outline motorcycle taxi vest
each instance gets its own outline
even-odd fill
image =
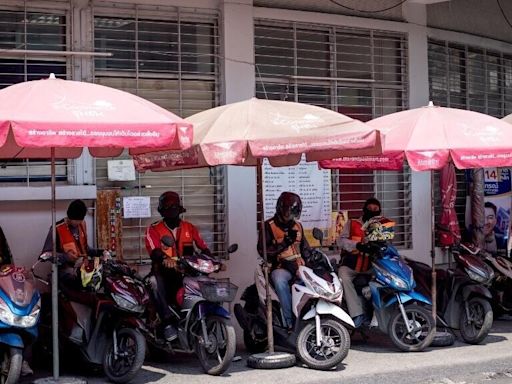
[[[303,232],[301,223],[295,222],[292,229],[297,231],[297,236],[295,242],[288,247],[282,252],[277,256],[278,262],[278,267],[282,267],[284,263],[294,262],[301,257],[300,246],[302,239],[302,234]],[[275,244],[281,244],[286,236],[286,232],[277,225],[273,219],[269,223],[274,239]]]
[[[87,251],[87,247],[86,226],[85,222],[78,223],[78,239],[75,238],[69,227],[67,220],[64,220],[63,222],[56,225],[56,231],[58,234],[62,250],[70,256],[72,260],[70,261],[76,261],[80,256],[86,255]]]
[[[160,239],[166,236],[171,236],[175,241],[174,247],[163,247],[161,248],[165,255],[171,259],[176,260],[183,255],[185,247],[193,247],[193,239],[192,235],[193,231],[193,226],[191,223],[182,220],[179,225],[175,236],[172,230],[162,221],[157,222],[152,225],[159,235]]]
[[[351,266],[346,260],[344,264],[349,266],[353,268],[356,272],[365,272],[369,269],[370,265],[370,259],[369,255],[362,253],[356,249],[352,251],[352,253],[343,257],[351,259]],[[349,239],[357,242],[361,242],[364,238],[364,230],[362,229],[363,223],[359,220],[350,220],[350,235]]]

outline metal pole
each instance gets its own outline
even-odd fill
[[[258,158],[257,161],[257,184],[259,187],[259,195],[261,202],[261,228],[262,248],[264,263],[264,271],[266,295],[267,336],[268,342],[268,353],[274,353],[273,325],[272,324],[272,302],[270,293],[269,276],[269,271],[267,259],[266,236],[264,214],[263,188],[262,185],[263,180],[262,173],[262,160]]]
[[[52,269],[52,283],[51,287],[52,307],[52,337],[53,359],[53,374],[54,380],[59,381],[59,354],[58,331],[58,267],[56,251],[56,193],[55,149],[53,146],[51,149],[51,200],[52,222],[52,254],[53,258]]]
[[[430,179],[431,185],[431,248],[432,270],[432,315],[434,323],[433,324],[433,332],[436,333],[437,307],[437,293],[436,280],[435,257],[435,209],[434,186],[434,171],[432,170],[430,171],[431,181]]]

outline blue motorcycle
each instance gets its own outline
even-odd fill
[[[430,345],[434,337],[433,327],[434,323],[431,313],[431,301],[426,297],[418,292],[414,291],[416,285],[411,268],[401,259],[395,247],[382,241],[371,241],[360,246],[363,252],[371,256],[372,264],[371,274],[363,274],[353,279],[356,288],[366,300],[365,305],[367,318],[373,318],[370,326],[378,326],[382,332],[389,335],[392,341],[400,350],[408,352],[421,351]]]
[[[20,376],[24,348],[35,340],[38,334],[38,324],[41,305],[40,294],[35,288],[32,278],[28,276],[24,268],[11,265],[5,265],[0,268],[0,358],[1,362],[0,383],[5,384],[13,384],[17,382]]]

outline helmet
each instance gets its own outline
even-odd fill
[[[94,257],[94,261],[91,262],[84,260],[80,268],[80,274],[82,286],[92,291],[97,291],[101,287],[102,277],[102,267],[99,257]]]
[[[157,210],[164,217],[173,217],[171,216],[178,217],[182,213],[186,212],[186,210],[181,204],[180,198],[178,193],[171,191],[167,191],[162,194],[159,198],[159,202]]]
[[[371,218],[363,225],[363,229],[365,232],[365,241],[385,241],[390,240],[394,238],[394,228],[395,222],[388,219],[383,216],[376,216]]]
[[[280,219],[287,222],[300,218],[301,213],[302,209],[302,203],[300,198],[297,194],[290,192],[282,192],[277,201],[276,208],[276,212]]]

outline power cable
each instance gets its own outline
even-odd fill
[[[497,0],[498,5],[504,18],[508,25],[512,28],[512,24],[505,13],[500,2],[500,0]]]
[[[335,4],[343,8],[353,11],[364,13],[370,13],[368,14],[374,13],[378,13],[393,9],[394,8],[398,7],[405,3],[408,0],[403,0],[396,4],[392,6],[378,10],[363,10],[354,8],[341,4],[338,2],[334,0],[329,0],[330,2]]]

